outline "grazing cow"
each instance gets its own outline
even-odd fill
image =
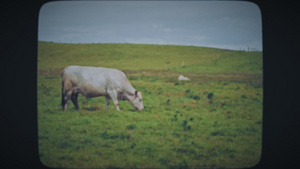
[[[78,95],[79,93],[89,98],[101,96],[106,96],[106,105],[105,109],[107,110],[110,100],[112,100],[117,110],[120,110],[118,100],[128,100],[131,104],[136,110],[144,110],[141,92],[137,92],[130,83],[126,77],[126,75],[122,72],[120,70],[107,68],[96,67],[70,66],[69,66],[64,69],[62,76],[62,99],[61,104],[63,110],[68,110],[68,105],[70,98],[74,104],[77,111],[79,109],[78,102]]]

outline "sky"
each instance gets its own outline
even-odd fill
[[[57,1],[44,4],[40,9],[38,25],[38,41],[44,41],[66,43],[121,43],[144,44],[163,44],[212,47],[236,50],[258,50],[262,51],[262,26],[261,15],[259,7],[253,3],[244,1]]]

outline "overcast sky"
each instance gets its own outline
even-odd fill
[[[257,50],[262,50],[262,29],[261,14],[258,6],[250,2],[236,1],[154,1],[58,1],[46,3],[40,9],[38,28],[38,40],[65,43],[123,43],[146,44],[170,44],[181,45],[204,46],[231,49],[235,50],[253,48]]]

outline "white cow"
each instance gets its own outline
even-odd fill
[[[190,79],[186,77],[185,77],[182,75],[181,74],[178,78],[179,81],[189,81]]]
[[[106,105],[105,109],[107,109],[109,104],[110,100],[112,100],[117,110],[120,110],[119,107],[118,99],[125,99],[129,101],[133,107],[137,110],[144,110],[141,92],[137,92],[130,83],[126,77],[126,75],[122,72],[120,70],[107,68],[97,67],[70,66],[69,66],[64,69],[62,76],[62,100],[61,102],[63,110],[68,110],[68,105],[70,98],[74,104],[77,111],[79,109],[78,102],[78,95],[79,93],[89,98],[101,96],[106,96]]]

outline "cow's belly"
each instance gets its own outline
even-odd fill
[[[91,98],[91,97],[106,96],[107,94],[107,92],[105,88],[97,88],[91,85],[84,85],[86,86],[76,87],[72,90],[76,93],[79,93],[86,97]]]

